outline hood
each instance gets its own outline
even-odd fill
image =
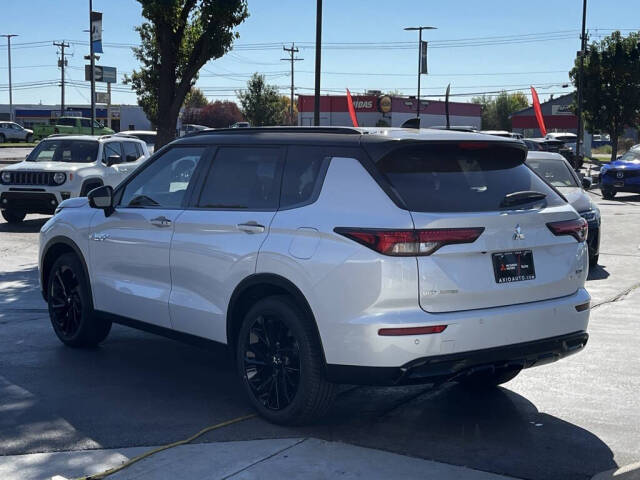
[[[79,208],[88,205],[88,201],[87,197],[75,197],[63,201],[58,205],[58,209],[67,208]]]
[[[591,200],[587,194],[580,188],[576,187],[557,187],[560,192],[567,198],[567,200],[578,213],[592,209],[592,204]]]
[[[81,168],[85,168],[93,164],[89,163],[85,163],[55,162],[34,162],[24,161],[19,163],[8,166],[2,169],[4,171],[38,171],[73,172]]]
[[[629,161],[617,160],[608,164],[603,165],[602,169],[606,167],[619,169],[636,170],[640,170],[640,160],[635,159]]]

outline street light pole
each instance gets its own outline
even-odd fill
[[[429,26],[419,26],[417,27],[408,27],[403,29],[406,31],[419,31],[418,54],[418,75],[417,98],[417,118],[421,117],[420,116],[420,105],[421,83],[421,64],[422,42],[422,30],[432,30],[437,29],[437,27]]]
[[[582,26],[581,35],[581,48],[579,54],[578,96],[577,114],[578,118],[576,150],[576,156],[579,160],[580,155],[584,155],[584,150],[583,146],[584,140],[584,126],[582,113],[583,93],[584,63],[584,57],[586,53],[587,44],[586,31],[586,18],[587,0],[583,0]]]
[[[317,4],[316,17],[316,34],[315,57],[315,78],[314,101],[314,126],[320,126],[320,93],[321,71],[321,54],[322,22],[322,0],[316,0]]]
[[[92,25],[92,0],[89,0],[89,34],[90,56],[90,64],[91,96],[91,135],[94,135],[94,125],[96,120],[95,97],[95,60],[93,44]]]
[[[19,35],[15,34],[4,34],[3,37],[7,38],[8,56],[8,69],[9,91],[9,117],[10,121],[14,120],[13,110],[12,93],[12,80],[11,57],[11,38]]]

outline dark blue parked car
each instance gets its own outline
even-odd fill
[[[617,160],[601,167],[600,174],[601,190],[604,199],[613,199],[617,192],[625,192],[640,193],[640,151],[636,150],[630,150]]]

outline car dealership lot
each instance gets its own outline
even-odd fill
[[[340,441],[522,478],[589,478],[596,473],[640,460],[640,360],[637,315],[640,304],[640,196],[622,194],[613,201],[603,201],[596,189],[593,195],[603,212],[600,266],[592,270],[587,287],[592,295],[591,339],[585,351],[556,364],[524,371],[518,378],[495,391],[472,395],[457,385],[390,388],[344,387],[329,416],[316,425],[302,428],[281,428],[256,418],[208,434],[197,442],[303,437]],[[74,350],[63,347],[53,333],[37,284],[37,232],[47,217],[30,216],[18,227],[0,223],[0,430],[0,455],[157,445],[179,440],[209,425],[252,412],[232,369],[233,365],[224,348],[205,350],[115,325],[109,339],[97,350]]]

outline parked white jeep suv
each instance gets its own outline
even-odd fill
[[[373,130],[346,128],[251,128],[207,131],[177,140],[161,151],[114,190],[109,185],[92,191],[87,198],[62,202],[59,213],[43,226],[40,237],[41,283],[54,330],[62,342],[75,348],[102,343],[114,322],[185,340],[212,340],[232,347],[240,379],[252,404],[265,418],[278,423],[302,423],[328,409],[337,383],[387,385],[457,381],[473,386],[497,385],[513,378],[521,369],[544,364],[578,351],[586,344],[590,297],[584,288],[588,268],[587,225],[562,196],[525,165],[525,144],[509,139],[442,130]]]
[[[115,186],[150,156],[146,143],[134,137],[127,138],[122,136],[83,136],[53,135],[41,141],[27,157],[25,161],[4,168],[0,173],[0,207],[3,217],[10,223],[20,223],[28,213],[52,214],[62,201],[72,197],[85,196],[92,189],[104,185]]]

